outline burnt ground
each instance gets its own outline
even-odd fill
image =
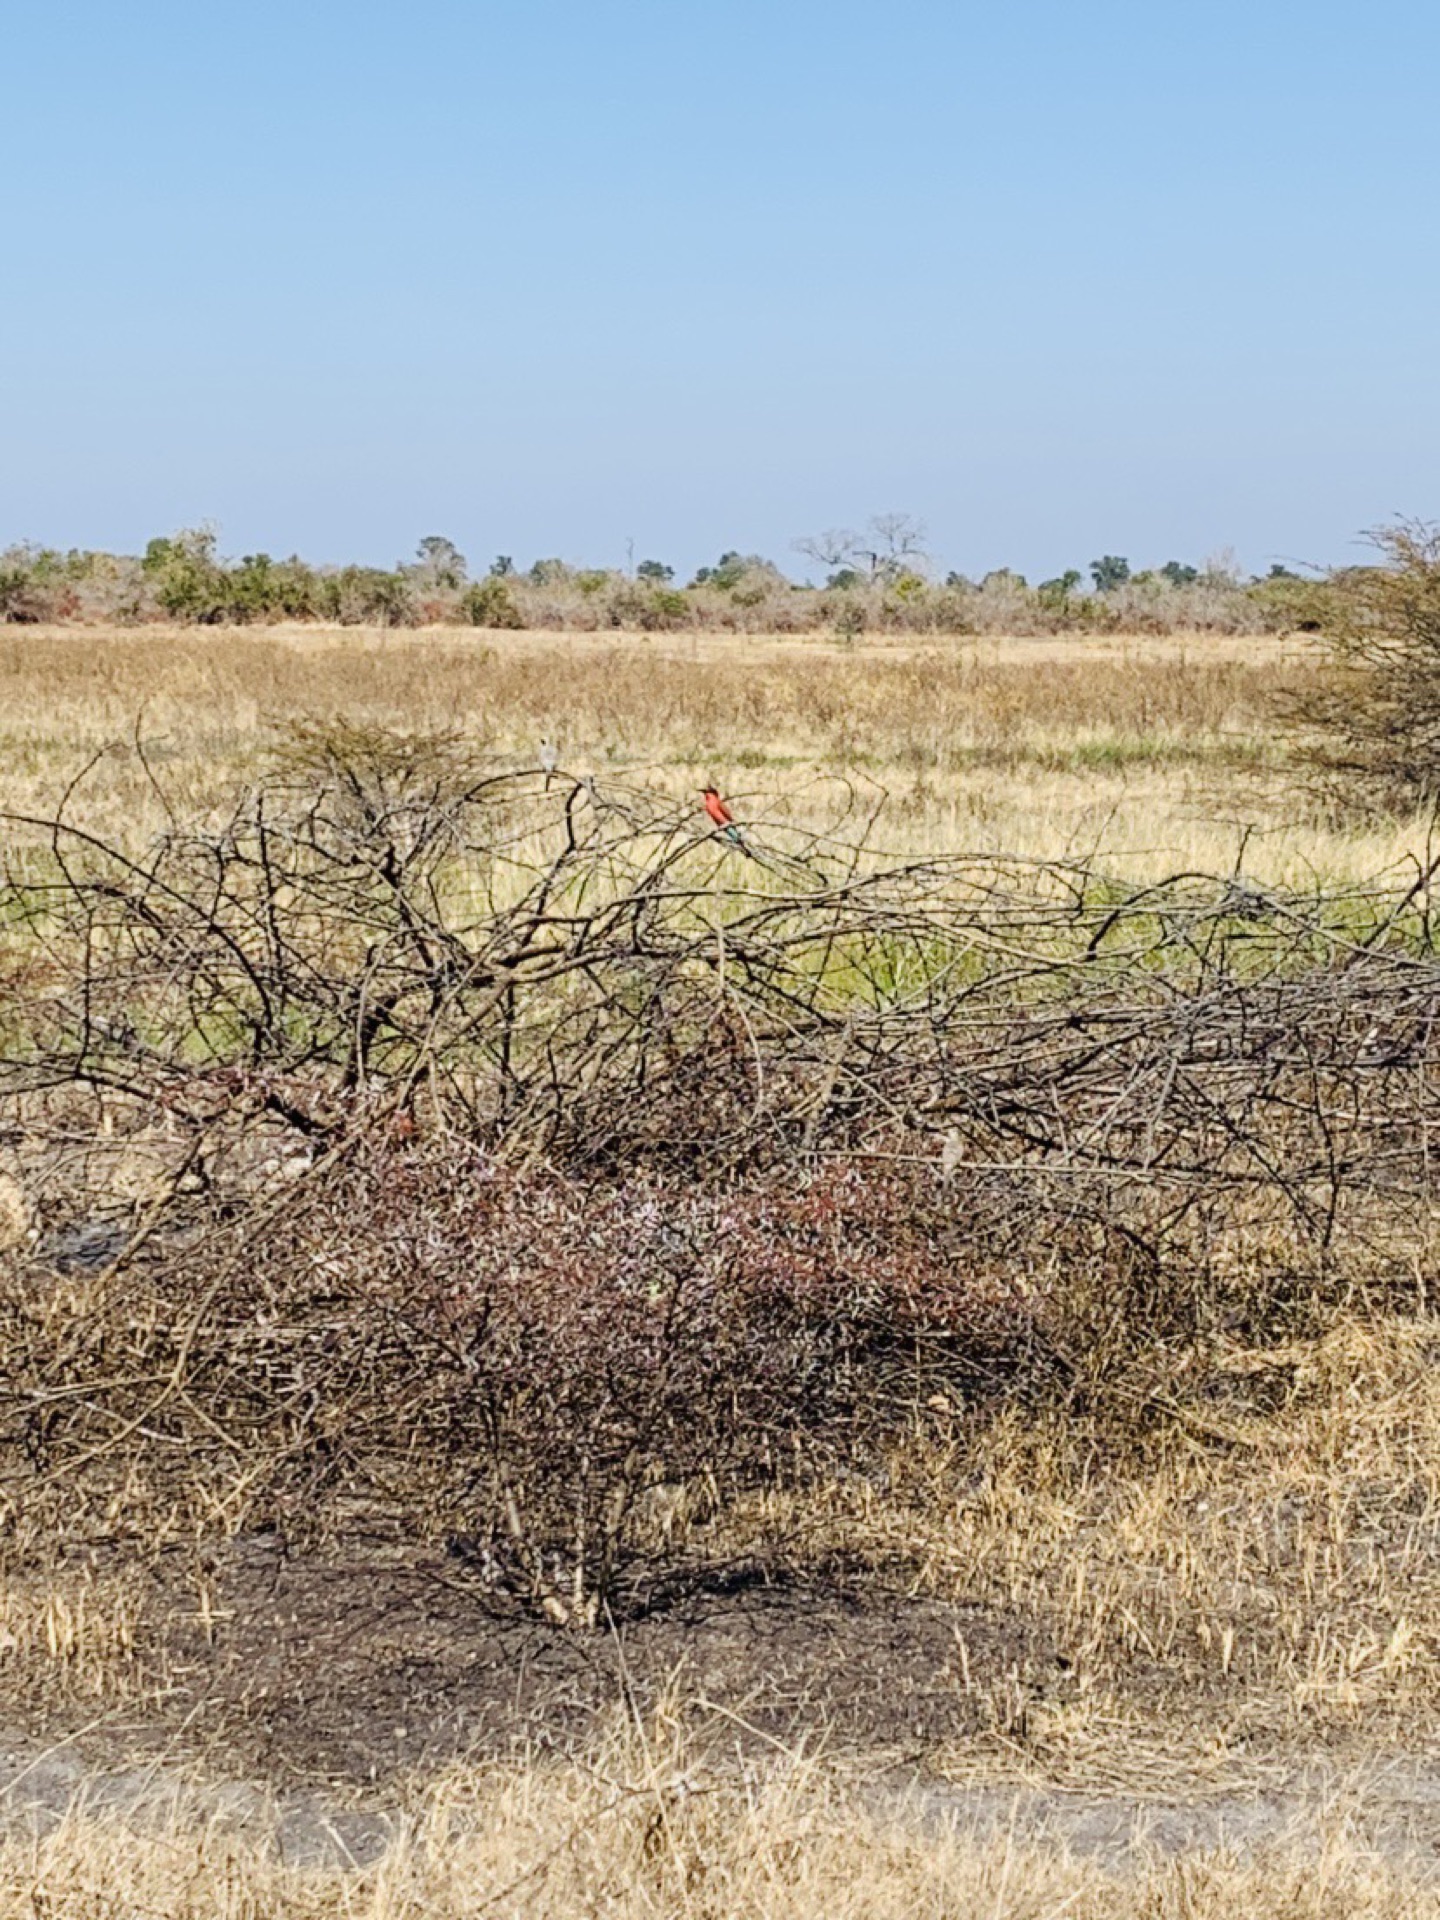
[[[371,1781],[467,1755],[579,1743],[620,1706],[647,1707],[670,1686],[727,1714],[753,1740],[816,1738],[913,1757],[974,1727],[976,1708],[958,1684],[957,1635],[964,1635],[972,1671],[1047,1661],[1031,1629],[960,1606],[902,1598],[873,1583],[735,1584],[731,1591],[695,1592],[663,1612],[595,1633],[495,1620],[447,1559],[407,1558],[357,1568],[353,1562],[287,1560],[255,1543],[233,1555],[219,1584],[218,1605],[227,1616],[212,1646],[175,1644],[175,1657],[194,1663],[171,1709],[212,1719],[252,1766],[319,1779]]]
[[[365,1787],[431,1770],[457,1759],[576,1747],[620,1709],[643,1711],[671,1689],[730,1726],[742,1747],[804,1740],[923,1766],[927,1754],[992,1722],[991,1693],[1013,1674],[1033,1693],[1067,1686],[1067,1664],[1036,1624],[967,1605],[905,1595],[871,1578],[830,1577],[801,1584],[735,1578],[728,1589],[692,1592],[663,1611],[590,1633],[494,1616],[456,1562],[442,1553],[286,1554],[271,1535],[236,1542],[212,1559],[207,1606],[179,1567],[153,1574],[145,1661],[157,1680],[138,1712],[116,1709],[138,1751],[155,1744],[283,1785]],[[28,1737],[72,1733],[94,1715],[93,1704],[22,1695],[6,1717]]]
[[[1165,1746],[1176,1726],[1173,1675],[1136,1669],[1126,1693],[1151,1759],[1143,1782],[1098,1763],[1093,1778],[1066,1785],[1035,1769],[950,1768],[956,1754],[1026,1753],[1026,1708],[1063,1709],[1078,1687],[1070,1661],[1035,1619],[905,1593],[872,1578],[734,1583],[731,1590],[692,1593],[663,1612],[589,1634],[493,1616],[452,1558],[386,1550],[287,1554],[271,1535],[235,1542],[210,1564],[205,1608],[178,1565],[152,1573],[143,1672],[102,1702],[56,1692],[37,1671],[0,1673],[0,1832],[51,1826],[75,1798],[131,1816],[162,1803],[179,1782],[201,1782],[212,1816],[266,1834],[293,1861],[373,1861],[393,1838],[398,1810],[447,1763],[573,1752],[616,1716],[671,1698],[700,1733],[701,1758],[776,1760],[777,1748],[822,1750],[859,1770],[869,1801],[982,1834],[1025,1831],[1116,1862],[1140,1848],[1259,1847],[1331,1830],[1341,1808],[1370,1843],[1428,1873],[1440,1860],[1440,1767],[1420,1750],[1270,1751],[1204,1781]],[[1197,1722],[1224,1715],[1225,1699],[1192,1697]]]
[[[844,1744],[919,1752],[960,1732],[965,1718],[955,1677],[957,1625],[994,1640],[997,1661],[1010,1653],[1014,1637],[942,1604],[885,1605],[877,1592],[749,1587],[738,1592],[693,1596],[665,1614],[595,1634],[490,1620],[445,1567],[423,1561],[374,1571],[359,1592],[353,1572],[339,1567],[250,1568],[224,1584],[223,1604],[237,1614],[217,1659],[197,1676],[233,1744],[242,1743],[252,1766],[354,1781],[426,1768],[456,1757],[538,1745],[573,1746],[630,1697],[643,1709],[671,1683],[748,1723],[754,1738],[790,1738],[824,1729]]]

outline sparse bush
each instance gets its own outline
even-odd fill
[[[669,631],[679,629],[689,624],[692,610],[690,601],[683,591],[658,586],[648,594],[639,611],[639,623],[644,631]]]
[[[30,570],[11,553],[0,561],[0,618],[9,623],[25,624],[40,618],[31,595]]]
[[[853,645],[866,627],[866,610],[862,599],[852,592],[842,591],[840,595],[831,602],[831,623],[837,639],[845,646]]]
[[[173,619],[212,625],[223,619],[231,602],[222,569],[216,555],[216,536],[212,527],[184,530],[171,537],[153,539],[147,546],[142,565],[160,608]]]
[[[51,550],[17,546],[0,555],[0,623],[25,625],[67,621],[80,612],[82,604],[79,583],[85,578],[89,556],[77,555],[64,556]]]
[[[319,577],[317,601],[325,616],[343,625],[374,624],[384,626],[404,626],[416,624],[417,610],[412,583],[402,574],[374,568],[351,566]]]
[[[1273,568],[1266,578],[1254,582],[1244,590],[1254,623],[1264,632],[1322,633],[1336,624],[1336,575],[1330,579],[1300,576],[1282,569],[1277,573]]]
[[[508,576],[492,572],[487,578],[472,585],[464,596],[463,605],[466,616],[472,626],[503,630],[519,630],[525,627],[526,621],[516,601]]]
[[[1288,708],[1311,765],[1340,778],[1352,794],[1362,794],[1385,805],[1433,805],[1440,800],[1440,527],[1420,522],[1403,522],[1376,530],[1370,537],[1380,556],[1378,564],[1335,570],[1319,588],[1283,579],[1252,591],[1280,599],[1289,612],[1308,614],[1303,624],[1315,629],[1330,661],[1330,673]]]

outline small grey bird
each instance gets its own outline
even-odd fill
[[[547,738],[541,738],[539,754],[540,764],[545,776],[544,787],[547,792],[550,787],[552,778],[558,766],[558,752],[554,743]]]

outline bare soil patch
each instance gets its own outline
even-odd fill
[[[82,1751],[134,1760],[155,1749],[259,1776],[272,1786],[385,1787],[453,1762],[541,1748],[558,1752],[581,1747],[616,1710],[650,1712],[659,1696],[675,1690],[733,1723],[735,1747],[762,1753],[779,1743],[826,1744],[888,1766],[923,1766],[926,1755],[985,1726],[987,1683],[1015,1670],[1063,1678],[1064,1666],[1039,1623],[978,1605],[902,1595],[862,1573],[797,1584],[740,1576],[610,1632],[578,1633],[488,1613],[453,1556],[379,1549],[292,1554],[269,1534],[235,1542],[207,1556],[207,1601],[201,1611],[189,1569],[157,1569],[146,1611],[145,1662],[163,1681],[139,1707],[122,1702],[85,1736],[96,1715],[88,1701],[61,1704],[36,1681],[15,1730],[29,1738],[76,1736]],[[967,1691],[956,1647],[963,1638],[970,1677]]]

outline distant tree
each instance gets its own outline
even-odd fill
[[[227,574],[229,605],[227,617],[242,622],[246,620],[304,619],[314,617],[318,607],[318,581],[314,570],[296,555],[277,563],[266,553],[245,556]]]
[[[773,562],[757,554],[743,554],[734,550],[726,550],[714,567],[700,567],[690,583],[692,587],[708,586],[725,591],[733,591],[748,581],[765,585],[784,585],[784,578]]]
[[[572,568],[559,558],[543,558],[535,561],[529,571],[529,580],[534,586],[551,587],[565,584],[572,578]]]
[[[1074,590],[1082,584],[1083,577],[1079,569],[1067,569],[1063,574],[1041,582],[1036,590],[1040,598],[1048,607],[1059,607],[1068,601]]]
[[[691,584],[695,586],[707,585],[726,590],[738,584],[745,571],[745,558],[735,550],[727,550],[721,554],[720,558],[714,567],[702,567],[698,569]]]
[[[497,555],[489,567],[489,577],[500,579],[511,578],[515,572],[513,560],[510,555]]]
[[[462,604],[466,615],[473,626],[504,630],[518,630],[524,628],[525,620],[504,575],[498,574],[492,568],[486,579],[471,586],[465,595]]]
[[[171,537],[152,539],[147,545],[141,564],[162,609],[174,619],[210,624],[222,621],[226,614],[228,597],[225,573],[217,557],[217,536],[215,528],[207,524],[198,528],[181,530]]]
[[[1199,570],[1191,565],[1171,560],[1158,569],[1159,573],[1173,588],[1179,588],[1195,583],[1199,578]]]
[[[839,568],[827,576],[826,584],[828,588],[843,591],[848,591],[864,586],[869,576],[852,567]]]
[[[417,550],[417,559],[413,572],[418,583],[431,589],[457,590],[464,585],[467,577],[467,562],[452,541],[442,536],[430,535],[420,539]]]
[[[1131,571],[1128,560],[1124,557],[1107,554],[1091,562],[1090,569],[1096,592],[1108,593],[1117,589],[1129,579]]]
[[[922,520],[908,514],[889,513],[873,516],[866,525],[872,543],[868,555],[872,574],[893,580],[903,574],[919,574],[929,561],[924,546],[927,531]]]
[[[1201,581],[1208,587],[1222,589],[1239,587],[1242,583],[1242,575],[1234,549],[1226,547],[1206,558],[1200,577]]]
[[[147,574],[161,574],[178,564],[210,569],[218,567],[216,527],[207,523],[197,528],[183,529],[171,536],[152,539],[148,542],[141,564]]]
[[[1304,577],[1280,563],[1271,563],[1265,578],[1272,580],[1298,581]]]
[[[989,570],[982,578],[980,585],[982,590],[1001,591],[1013,588],[1024,590],[1028,584],[1025,575],[1007,567]]]
[[[889,513],[872,516],[862,530],[839,528],[795,540],[796,550],[833,573],[851,570],[888,585],[906,573],[919,573],[929,561],[924,549],[925,529],[923,522],[908,514]]]
[[[668,584],[674,578],[674,568],[653,559],[648,559],[640,562],[636,569],[636,578],[660,586]]]

